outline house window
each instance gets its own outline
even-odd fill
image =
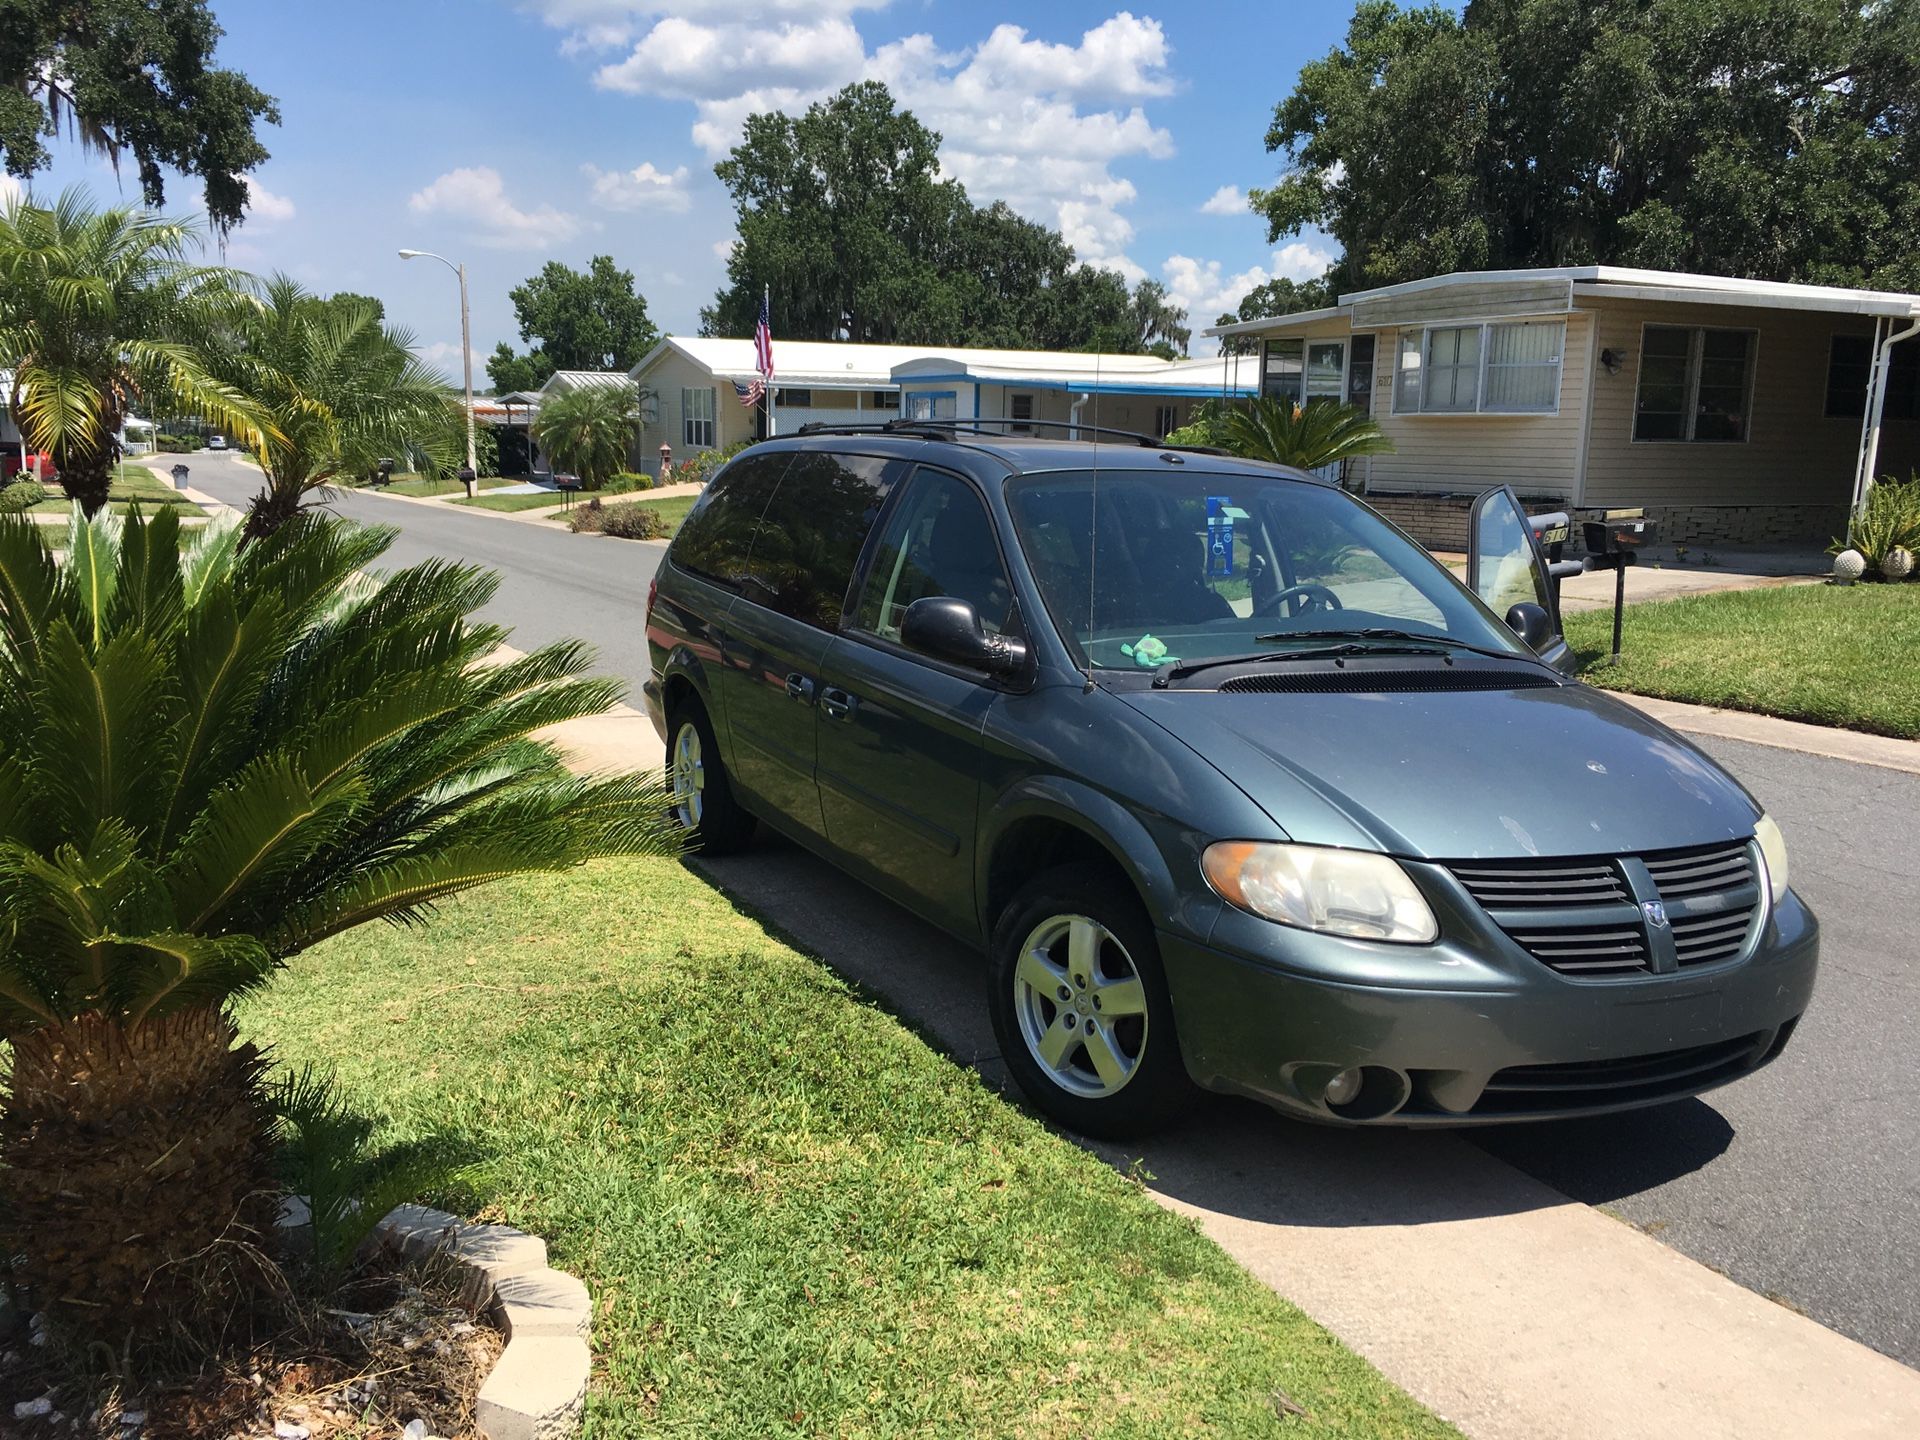
[[[715,389],[709,388],[686,388],[682,390],[683,444],[690,449],[714,448],[715,444]]]
[[[812,390],[799,388],[782,388],[777,391],[775,401],[776,405],[803,408],[812,408],[813,402]]]
[[[878,410],[893,410],[897,411],[900,407],[900,395],[898,391],[871,391],[870,400],[871,408]]]
[[[903,416],[910,420],[951,419],[956,415],[956,392],[917,392],[903,395]]]
[[[1009,427],[1013,433],[1029,434],[1033,433],[1031,424],[1022,422],[1031,422],[1034,415],[1034,397],[1029,394],[1015,394],[1009,396],[1009,418],[1016,423]]]
[[[1874,342],[1867,336],[1834,336],[1831,345],[1825,408],[1827,417],[1864,417],[1871,372]],[[1920,419],[1920,345],[1904,341],[1891,347],[1883,415],[1885,419]]]
[[[1164,438],[1178,427],[1177,406],[1169,404],[1156,406],[1154,414],[1154,436]]]
[[[1400,331],[1394,386],[1395,413],[1552,414],[1557,408],[1565,335],[1564,321],[1545,322],[1509,322],[1437,327]]]
[[[1743,442],[1748,438],[1748,415],[1756,345],[1754,331],[1647,325],[1644,330],[1636,397],[1633,436],[1634,441]]]
[[[1270,398],[1291,400],[1297,404],[1303,399],[1304,341],[1297,339],[1281,339],[1265,342],[1261,394]]]

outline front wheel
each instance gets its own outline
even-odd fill
[[[729,855],[747,846],[756,821],[734,798],[705,709],[696,702],[676,708],[670,718],[666,776],[670,791],[669,813],[685,835],[687,851],[708,856]]]
[[[1196,1092],[1181,1056],[1153,929],[1134,894],[1106,870],[1096,866],[1071,866],[1041,875],[1018,894],[996,924],[992,953],[989,1008],[1002,1053],[1018,1083],[1038,1108],[1066,1127],[1092,1136],[1121,1138],[1156,1129],[1192,1100]]]

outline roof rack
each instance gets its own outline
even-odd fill
[[[1069,430],[1075,435],[1115,436],[1142,447],[1184,449],[1193,447],[1171,446],[1163,439],[1128,430],[1063,421],[1019,420],[1008,418],[985,417],[969,419],[898,419],[872,425],[813,422],[801,425],[796,433],[802,436],[825,434],[909,434],[931,439],[949,439],[960,434],[1005,435],[1009,432],[988,427],[1020,426],[1027,430],[1040,429]]]

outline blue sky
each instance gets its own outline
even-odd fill
[[[272,158],[257,171],[254,209],[229,242],[228,259],[253,271],[287,270],[313,289],[376,293],[434,363],[458,375],[458,310],[453,277],[432,262],[398,260],[401,246],[437,250],[469,265],[476,356],[516,336],[507,290],[552,257],[575,264],[604,252],[632,271],[662,329],[688,332],[722,280],[733,209],[711,170],[753,109],[795,109],[855,78],[877,76],[945,138],[941,160],[979,203],[998,198],[1065,232],[1083,259],[1166,281],[1200,327],[1261,279],[1319,273],[1333,248],[1315,234],[1275,248],[1239,197],[1276,173],[1262,141],[1274,104],[1290,90],[1299,67],[1339,42],[1352,0],[1142,5],[932,0],[338,0],[213,0],[227,34],[219,55],[280,100],[284,123],[263,133]],[[138,196],[102,164],[66,150],[36,190],[84,183],[104,198]],[[197,207],[197,183],[169,187],[168,209]]]

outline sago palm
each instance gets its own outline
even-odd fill
[[[1371,416],[1353,406],[1325,398],[1315,398],[1302,406],[1269,397],[1261,397],[1226,416],[1226,446],[1243,457],[1310,470],[1354,457],[1391,452],[1394,446]]]
[[[185,547],[171,509],[153,519],[75,516],[67,561],[58,567],[37,525],[0,518],[0,1034],[13,1050],[0,1129],[0,1244],[34,1301],[70,1334],[136,1346],[192,1317],[245,1314],[264,1279],[256,1258],[277,1204],[267,1168],[269,1128],[256,1084],[261,1057],[238,1037],[227,1006],[316,942],[371,920],[418,921],[440,899],[511,873],[569,867],[597,854],[668,851],[664,797],[651,777],[572,778],[536,729],[607,709],[621,687],[586,675],[587,653],[568,642],[486,666],[504,632],[470,618],[495,588],[487,571],[435,560],[381,578],[369,573],[395,534],[308,512],[242,549],[235,525],[203,530]]]
[[[228,349],[213,362],[219,375],[260,404],[272,426],[260,455],[266,482],[249,509],[246,534],[252,539],[275,529],[300,511],[308,496],[340,475],[368,472],[379,456],[420,449],[441,463],[452,464],[463,418],[451,389],[412,354],[412,336],[383,326],[377,304],[359,297],[324,299],[309,294],[287,276],[275,275],[264,286],[263,303],[237,326]]]
[[[200,413],[251,444],[259,442],[268,422],[250,397],[208,370],[209,347],[256,306],[245,277],[227,268],[199,265],[188,258],[198,231],[192,223],[125,207],[96,210],[80,192],[68,191],[49,207],[19,197],[0,208],[0,368],[13,372],[13,388],[5,400],[29,447],[51,454],[67,492],[92,515],[106,503],[118,458],[118,436],[124,419],[136,409]]]
[[[615,474],[627,469],[629,452],[640,422],[637,390],[630,384],[587,385],[545,401],[532,425],[533,438],[546,449],[555,469],[577,475],[586,489],[598,490]]]

